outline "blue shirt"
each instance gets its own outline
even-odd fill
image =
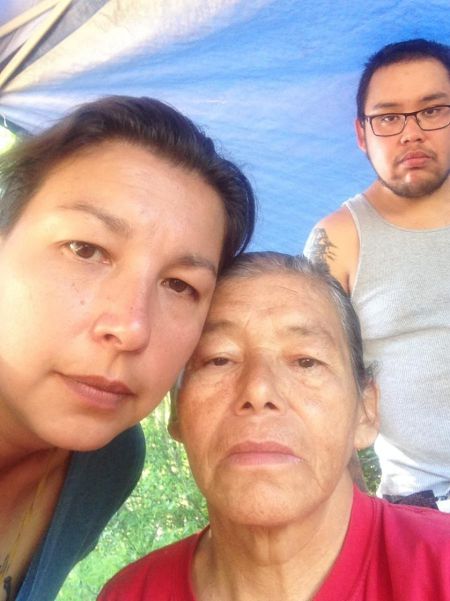
[[[46,534],[33,558],[22,585],[16,597],[16,601],[53,601],[71,569],[79,561],[94,548],[102,531],[111,517],[127,498],[135,486],[141,474],[145,453],[145,440],[140,426],[136,426],[119,435],[104,448],[90,452],[73,452],[67,475],[52,519]]]

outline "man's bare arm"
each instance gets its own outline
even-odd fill
[[[312,230],[305,245],[304,254],[314,262],[326,266],[328,270],[342,285],[347,292],[351,292],[358,263],[359,243],[357,231],[350,213],[346,208],[342,208],[321,220]]]
[[[329,262],[335,260],[336,254],[334,250],[336,247],[329,239],[326,229],[317,225],[312,231],[305,246],[305,253],[314,263],[321,264],[329,270]]]

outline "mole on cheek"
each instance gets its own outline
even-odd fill
[[[76,283],[74,282],[71,283],[72,294],[75,301],[76,296],[79,296],[80,292],[79,291]],[[86,302],[85,299],[81,298],[79,300],[79,304],[82,306],[84,306]]]

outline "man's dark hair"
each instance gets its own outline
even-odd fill
[[[216,151],[213,141],[202,132],[193,122],[173,108],[158,100],[144,97],[111,96],[81,106],[50,128],[35,136],[25,138],[0,158],[0,187],[2,194],[0,209],[0,233],[8,233],[17,221],[30,198],[34,195],[55,166],[64,159],[110,141],[119,140],[140,146],[176,165],[198,174],[222,199],[227,220],[221,267],[227,266],[235,256],[246,248],[253,232],[255,219],[255,198],[249,181],[238,167],[224,158]]]
[[[450,78],[450,46],[445,45],[437,42],[419,38],[396,43],[392,43],[385,46],[369,58],[360,79],[356,98],[358,119],[362,122],[365,112],[365,107],[368,89],[373,74],[382,67],[398,63],[424,59],[434,59],[440,62],[446,69]]]
[[[323,288],[336,308],[341,320],[342,326],[347,340],[355,383],[359,394],[363,392],[365,388],[373,379],[373,366],[366,367],[363,358],[363,347],[359,320],[348,295],[337,280],[331,276],[323,265],[314,263],[302,255],[296,256],[270,251],[244,253],[234,261],[232,265],[221,274],[218,283],[218,288],[223,281],[236,278],[250,278],[272,272],[285,272],[299,275],[317,284]]]

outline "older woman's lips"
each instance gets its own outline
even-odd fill
[[[275,442],[268,441],[264,442],[257,442],[247,441],[233,446],[229,450],[226,458],[226,462],[233,465],[254,466],[300,463],[302,459],[296,455],[293,450],[288,447]]]

